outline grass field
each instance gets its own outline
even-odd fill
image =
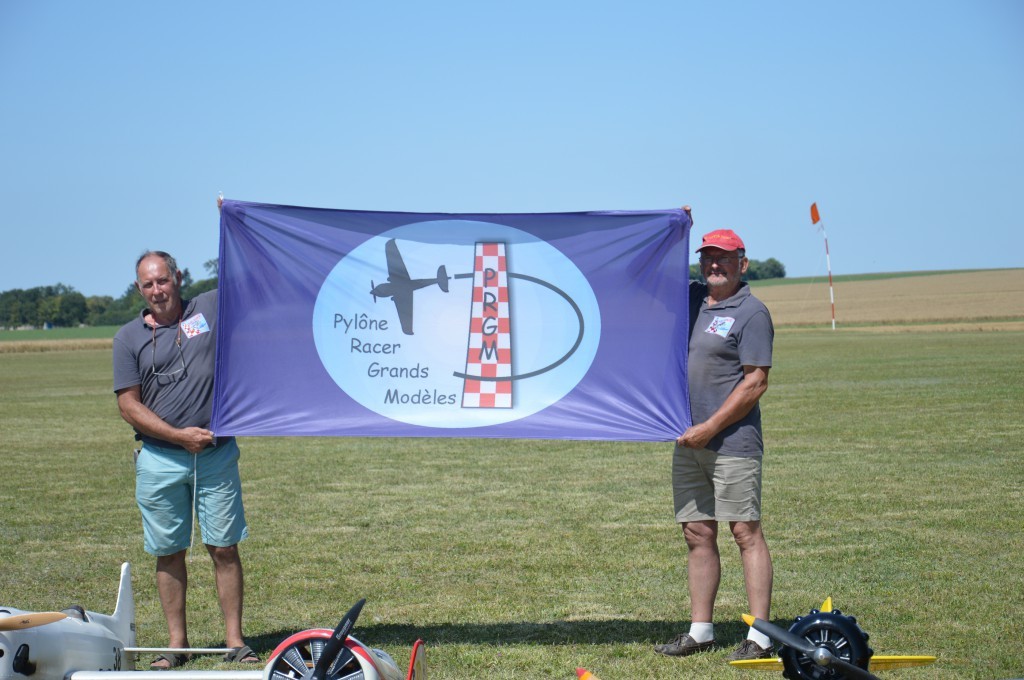
[[[242,545],[247,571],[246,631],[252,646],[265,653],[287,634],[308,627],[332,626],[356,598],[369,598],[355,635],[391,653],[404,668],[414,638],[425,638],[433,678],[572,678],[575,666],[586,666],[603,680],[630,678],[741,678],[722,658],[745,633],[738,617],[747,610],[736,550],[723,532],[723,577],[716,614],[721,650],[685,659],[661,658],[650,649],[687,626],[684,545],[671,513],[669,444],[397,439],[243,439],[242,471],[252,537]],[[987,322],[989,306],[979,304],[968,316],[954,316],[943,304],[898,330],[864,319],[850,332],[826,330],[828,315],[815,328],[779,312],[772,385],[765,397],[765,528],[777,568],[773,620],[784,627],[831,595],[837,607],[857,617],[878,654],[936,654],[935,666],[882,673],[891,678],[1004,678],[1024,676],[1019,613],[1024,607],[1024,533],[1019,516],[1024,503],[1024,329],[1024,313]],[[110,349],[0,352],[0,603],[47,610],[77,602],[96,611],[112,610],[119,562],[134,563],[140,645],[163,645],[165,632],[134,503],[130,429],[119,419],[110,389]],[[193,557],[189,604],[192,644],[217,646],[222,641],[209,561],[202,549]],[[853,281],[836,301],[854,305]],[[882,308],[884,296],[868,307],[883,315],[899,316]],[[213,658],[190,667],[222,668]],[[755,290],[776,310],[766,288]]]

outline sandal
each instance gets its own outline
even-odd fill
[[[261,663],[259,656],[246,644],[241,647],[232,648],[231,651],[224,655],[223,662],[250,664]]]
[[[150,666],[150,670],[165,670],[177,668],[182,666],[191,660],[191,656],[187,654],[178,654],[171,653],[167,654],[160,654],[154,659]]]

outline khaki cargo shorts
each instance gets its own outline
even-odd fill
[[[676,522],[686,522],[712,520],[721,521],[760,521],[761,515],[762,456],[747,457],[723,455],[706,449],[699,450],[676,446],[673,456],[672,479]]]

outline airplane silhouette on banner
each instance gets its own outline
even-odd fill
[[[376,286],[371,278],[371,294],[376,302],[377,297],[390,297],[395,304],[403,332],[407,335],[413,335],[413,294],[416,290],[436,284],[443,292],[447,293],[449,278],[444,265],[438,266],[436,279],[411,279],[406,266],[397,246],[395,239],[390,239],[385,245],[385,249],[388,272],[388,282]]]

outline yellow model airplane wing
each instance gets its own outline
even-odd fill
[[[873,671],[882,670],[888,670],[926,665],[936,662],[936,656],[894,656],[874,655],[869,662],[869,670]],[[784,668],[783,663],[779,658],[730,661],[730,664],[742,670],[760,670],[782,672]]]
[[[783,663],[780,658],[767,658],[763,659],[758,659],[731,661],[728,663],[742,670],[761,670],[782,672],[784,669]]]
[[[869,662],[869,670],[885,670],[927,665],[935,662],[937,657],[924,655],[912,656],[888,656],[874,655]]]

